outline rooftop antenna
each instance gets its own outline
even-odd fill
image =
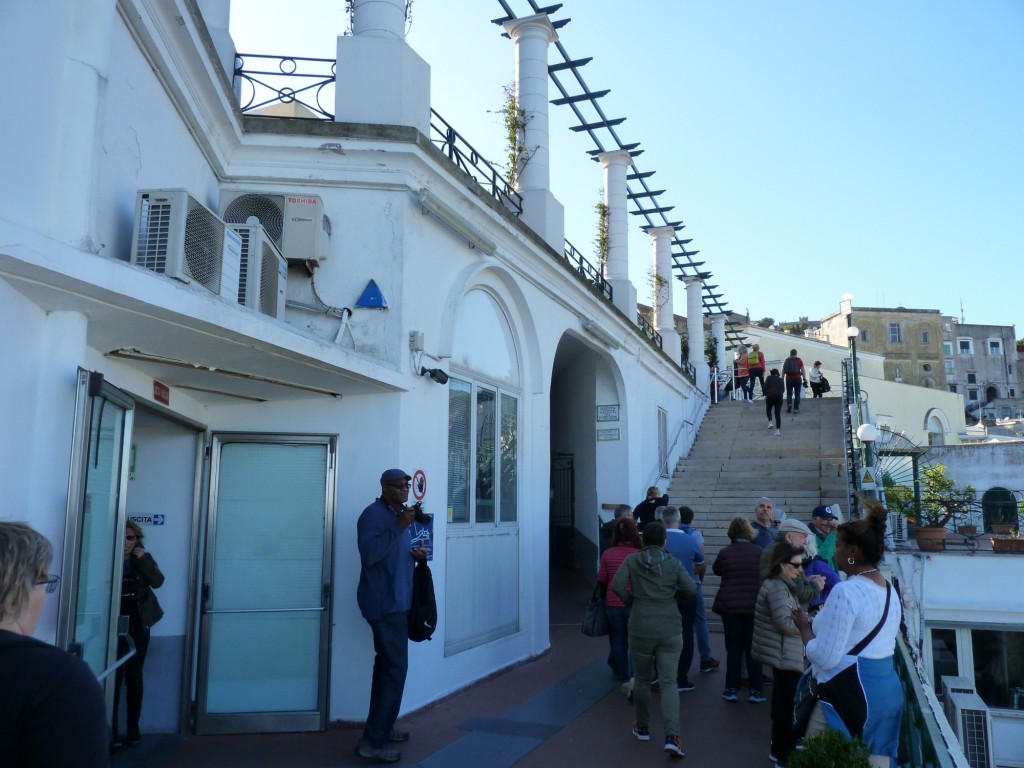
[[[960,305],[961,313],[960,320],[960,324],[965,324],[964,313],[963,302],[961,297]]]

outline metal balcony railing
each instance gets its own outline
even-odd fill
[[[589,262],[570,242],[565,240],[564,259],[602,295],[610,302],[613,296],[613,291],[611,286],[604,277],[602,271]]]

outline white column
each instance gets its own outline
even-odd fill
[[[716,314],[711,316],[712,322],[712,334],[715,340],[718,362],[718,368],[720,372],[727,372],[731,377],[731,361],[726,361],[725,330],[725,323],[728,317],[726,313]]]
[[[404,41],[405,37],[406,13],[406,5],[405,0],[355,0],[353,8],[353,36],[384,37]]]
[[[607,208],[607,240],[604,273],[613,290],[613,302],[631,321],[636,317],[637,292],[629,278],[627,218],[628,220],[626,174],[633,160],[627,150],[616,150],[597,155],[604,169],[604,203]]]
[[[337,40],[335,121],[414,127],[426,136],[430,131],[430,69],[424,60],[409,47],[405,40],[405,0],[353,0],[353,34],[340,36]]]
[[[687,305],[687,334],[689,350],[688,361],[695,369],[696,385],[701,392],[708,393],[710,382],[710,372],[705,358],[702,301],[702,280],[698,277],[691,276],[682,279],[686,287]]]
[[[515,45],[515,94],[518,108],[522,111],[525,124],[521,138],[525,148],[525,158],[516,169],[516,189],[523,197],[523,221],[538,233],[550,245],[560,253],[564,248],[564,209],[550,192],[550,154],[548,76],[548,46],[559,38],[547,14],[536,14],[507,22],[503,26]]]
[[[671,241],[675,231],[675,226],[654,227],[647,230],[652,239],[653,251],[652,291],[653,325],[662,338],[662,349],[675,361],[679,361],[680,355],[679,333],[675,330],[673,310],[673,283],[671,249]]]

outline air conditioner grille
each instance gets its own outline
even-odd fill
[[[961,723],[960,740],[964,754],[972,768],[986,768],[990,765],[989,758],[989,746],[987,738],[987,714],[984,710],[970,709],[962,709],[960,713]]]
[[[238,227],[234,229],[239,235],[241,239],[241,246],[240,271],[238,300],[239,304],[245,305],[248,288],[248,266],[249,262],[250,242],[252,230],[247,227]]]
[[[264,242],[260,267],[260,284],[259,311],[273,317],[277,316],[279,269],[279,257],[269,242]]]
[[[189,275],[216,294],[220,292],[222,250],[224,241],[224,228],[222,223],[214,217],[200,204],[190,197],[188,201],[188,211],[185,227],[185,260]]]
[[[258,194],[244,194],[234,199],[224,210],[223,217],[226,222],[243,224],[247,222],[249,217],[255,216],[263,226],[269,236],[277,246],[281,249],[284,226],[284,200],[281,196]]]
[[[172,203],[165,199],[155,201],[146,196],[141,202],[135,264],[159,273],[165,273],[166,267],[172,212]]]

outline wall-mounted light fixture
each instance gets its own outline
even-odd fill
[[[438,368],[429,369],[425,367],[421,367],[420,372],[420,376],[429,376],[430,379],[436,383],[443,385],[448,383],[449,377],[442,369]]]
[[[425,187],[418,190],[417,199],[423,211],[431,213],[454,231],[466,239],[471,247],[477,248],[487,255],[492,255],[496,249],[496,243],[485,234],[466,218],[443,202]]]
[[[620,342],[602,327],[592,320],[588,319],[581,319],[581,323],[583,330],[596,338],[612,349],[617,349],[621,346]]]

